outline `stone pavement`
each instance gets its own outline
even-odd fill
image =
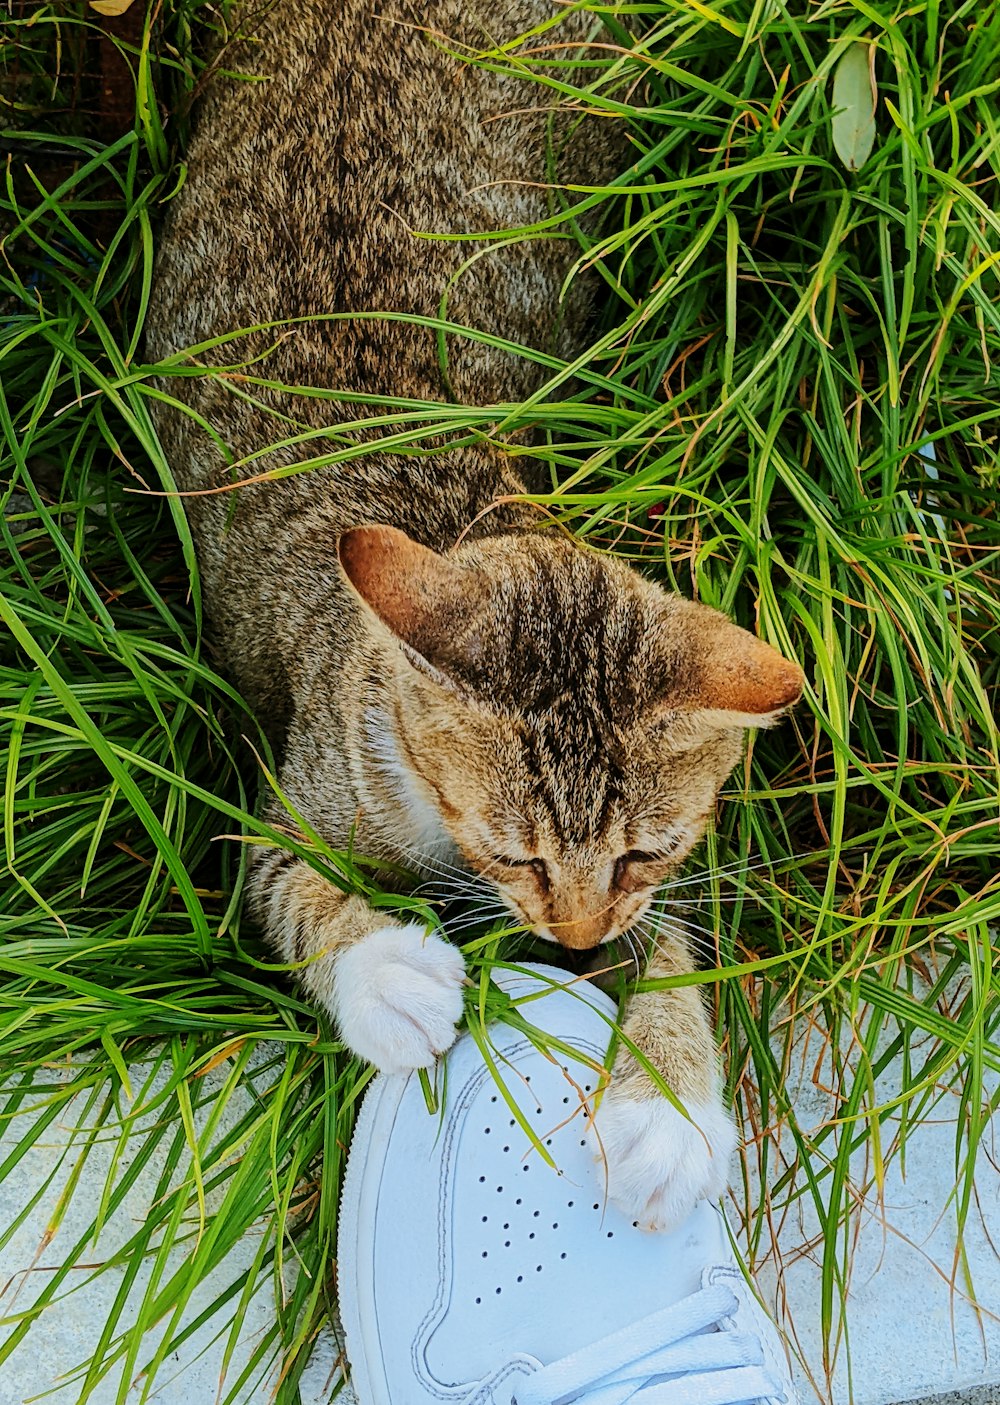
[[[1000,1387],[991,1385],[975,1388],[968,1391],[950,1392],[946,1395],[937,1395],[907,1402],[902,1402],[901,1405],[1000,1405]]]
[[[997,1144],[1000,1118],[988,1127],[976,1161],[975,1196],[959,1246],[954,1209],[957,1145],[959,1100],[955,1092],[939,1090],[928,1116],[906,1137],[905,1156],[889,1159],[880,1195],[873,1185],[874,1171],[867,1149],[851,1158],[851,1181],[856,1193],[868,1186],[867,1195],[853,1204],[849,1235],[839,1235],[841,1268],[847,1284],[843,1334],[833,1362],[824,1364],[820,1322],[821,1280],[818,1241],[823,1229],[812,1202],[804,1195],[778,1225],[776,1250],[754,1264],[758,1286],[786,1330],[799,1357],[798,1382],[803,1405],[901,1405],[943,1395],[957,1405],[1000,1405],[1000,1148]],[[822,1040],[807,1031],[798,1037],[786,1085],[803,1132],[833,1123],[842,1106],[833,1096],[839,1078]],[[876,1080],[874,1104],[887,1107],[898,1096],[904,1072],[898,1059]],[[1000,1079],[988,1072],[978,1092],[982,1106],[995,1093]],[[887,1149],[898,1125],[891,1116],[881,1127],[881,1145]],[[920,1067],[921,1039],[914,1039],[908,1051],[913,1069]],[[841,1047],[840,1058],[851,1061],[852,1049]]]

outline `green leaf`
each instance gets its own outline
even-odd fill
[[[876,133],[874,117],[877,101],[877,92],[873,64],[874,49],[869,43],[852,42],[845,50],[834,71],[832,90],[832,131],[833,143],[838,156],[848,170],[857,171],[863,167],[873,149]]]

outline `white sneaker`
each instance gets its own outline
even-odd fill
[[[543,991],[519,1009],[526,1020],[582,1052],[554,1063],[520,1033],[500,1023],[490,1028],[496,1061],[508,1092],[556,1164],[549,1167],[529,1141],[470,1035],[462,1036],[446,1056],[442,1113],[429,1115],[417,1075],[380,1075],[369,1089],[354,1133],[340,1211],[338,1277],[352,1383],[360,1405],[738,1405],[794,1405],[794,1393],[779,1338],[734,1258],[721,1209],[703,1200],[679,1230],[661,1235],[641,1231],[605,1200],[600,1166],[595,1163],[581,1098],[595,1089],[599,1077],[585,1059],[603,1064],[616,1006],[586,981],[565,988],[566,972],[537,965],[538,976],[505,974],[497,980],[515,1000]]]

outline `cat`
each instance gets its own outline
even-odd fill
[[[749,727],[773,723],[801,694],[800,668],[713,610],[669,594],[619,560],[577,544],[519,499],[538,481],[501,445],[484,440],[417,457],[380,448],[323,468],[186,499],[217,654],[271,734],[283,793],[328,843],[427,874],[458,870],[488,884],[519,923],[577,952],[643,927],[659,889],[698,844]],[[571,356],[586,344],[589,295],[582,279],[561,299],[561,285],[579,249],[570,237],[500,243],[453,276],[480,243],[418,237],[515,229],[550,215],[548,151],[557,151],[560,182],[594,185],[628,161],[615,121],[552,115],[549,90],[462,59],[556,20],[530,43],[562,58],[600,27],[594,16],[549,0],[287,0],[255,18],[253,36],[226,52],[202,95],[183,188],[169,204],[149,312],[148,351],[158,360],[242,327],[257,330],[193,358],[223,374],[162,378],[157,431],[180,490],[211,490],[345,445],[324,437],[268,449],[303,427],[321,432],[370,409],[240,381],[240,370],[286,385],[482,405],[523,401],[542,381],[536,361],[450,334],[445,381],[434,333],[404,321],[322,316],[387,310],[435,317],[448,286],[448,319],[554,355]],[[353,1052],[385,1071],[427,1067],[452,1044],[462,1012],[463,954],[442,935],[339,890],[290,853],[264,848],[253,861],[248,898],[271,943]],[[722,1193],[735,1132],[721,1100],[716,1051],[699,991],[690,987],[634,995],[623,1028],[686,1108],[680,1114],[625,1047],[592,1123],[610,1197],[643,1226],[677,1225],[698,1198]],[[667,977],[693,969],[683,937],[667,926],[654,944],[648,974]],[[288,814],[271,798],[268,818],[285,824]]]

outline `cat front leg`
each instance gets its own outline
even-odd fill
[[[690,986],[635,994],[629,1004],[622,1030],[662,1077],[686,1112],[686,1117],[664,1096],[630,1049],[622,1047],[613,1067],[611,1081],[596,1113],[594,1129],[598,1159],[605,1171],[608,1197],[644,1229],[666,1230],[680,1225],[700,1198],[716,1199],[724,1191],[736,1138],[733,1123],[721,1100],[718,1059],[699,989]],[[673,976],[693,970],[684,940],[665,933],[646,970],[649,978]]]
[[[454,1041],[463,1005],[464,961],[458,948],[417,922],[403,922],[370,907],[362,896],[343,893],[304,862],[286,853],[270,853],[254,867],[250,902],[280,958],[297,967],[296,975],[309,1000],[331,1014],[348,1049],[386,1073],[430,1066]]]

